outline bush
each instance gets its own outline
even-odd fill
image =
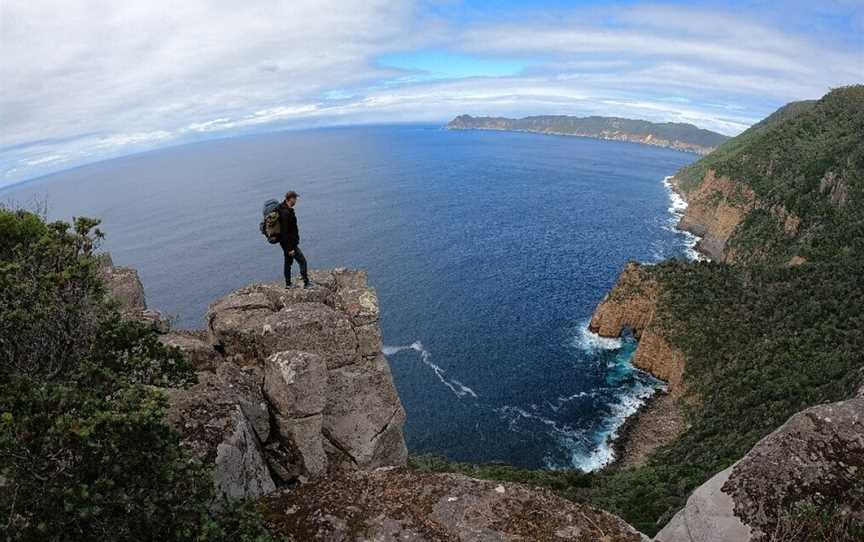
[[[217,513],[208,509],[213,497],[213,483],[205,467],[182,453],[178,437],[163,422],[168,400],[157,386],[184,386],[194,381],[194,372],[178,352],[165,349],[151,331],[134,322],[123,321],[105,297],[94,250],[102,236],[95,220],[77,219],[73,227],[61,222],[48,224],[35,213],[0,209],[0,489],[0,528],[3,540],[96,540],[259,541],[270,540],[251,505],[239,502]]]

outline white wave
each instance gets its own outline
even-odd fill
[[[494,411],[502,415],[503,418],[508,421],[511,430],[516,431],[516,425],[521,418],[537,421],[551,427],[558,432],[566,432],[566,429],[559,427],[557,422],[539,415],[530,413],[518,406],[507,405],[493,409]]]
[[[586,352],[596,352],[604,350],[616,350],[622,348],[623,342],[621,338],[606,338],[590,331],[589,326],[590,320],[587,319],[580,322],[576,329],[576,334],[571,341],[571,345],[580,349]]]
[[[393,355],[403,351],[412,350],[420,354],[421,361],[433,371],[439,380],[453,392],[460,399],[468,395],[474,398],[479,398],[477,394],[474,390],[457,380],[448,380],[445,375],[445,371],[433,362],[431,360],[431,354],[425,349],[420,341],[416,341],[410,345],[400,346],[386,346],[382,347],[382,353],[386,356]]]
[[[641,384],[637,384],[629,393],[620,395],[616,404],[612,406],[612,414],[607,420],[606,427],[596,434],[596,438],[600,441],[594,450],[584,457],[574,457],[574,463],[578,462],[581,469],[588,472],[602,468],[615,460],[615,451],[612,443],[617,438],[619,429],[623,426],[627,419],[638,411],[654,393],[658,390],[654,387]]]
[[[696,246],[702,238],[689,232],[679,229],[678,226],[688,207],[688,204],[681,195],[677,193],[671,183],[672,176],[668,176],[663,179],[663,184],[666,188],[670,199],[670,206],[668,209],[670,216],[668,227],[670,231],[683,235],[685,248],[685,254],[688,259],[692,261],[706,261],[709,259],[704,255],[696,250]]]
[[[590,392],[582,391],[571,395],[566,397],[559,397],[557,400],[560,408],[561,404],[585,397],[596,397],[599,390],[595,390]]]

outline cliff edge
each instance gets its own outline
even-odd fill
[[[335,269],[311,272],[317,290],[287,289],[278,284],[253,284],[234,291],[211,304],[206,316],[207,329],[168,331],[168,325],[159,317],[160,342],[180,350],[197,368],[198,383],[188,388],[166,390],[171,405],[166,420],[182,437],[181,444],[193,457],[212,467],[214,483],[222,500],[256,499],[271,533],[290,541],[519,541],[642,542],[646,538],[618,517],[588,505],[571,502],[551,492],[519,484],[484,481],[460,475],[423,473],[406,468],[407,452],[402,430],[406,415],[395,388],[388,363],[381,351],[378,298],[362,270]],[[125,317],[150,322],[156,312],[146,314],[143,287],[135,269],[111,267],[110,260],[102,272],[106,286]]]

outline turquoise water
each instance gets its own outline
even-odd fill
[[[57,174],[0,193],[0,199],[47,199],[51,217],[98,216],[104,220],[105,246],[118,264],[139,268],[150,305],[176,317],[179,327],[200,327],[208,303],[248,282],[279,280],[282,254],[257,233],[262,201],[294,188],[302,195],[297,209],[304,251],[312,267],[351,266],[367,268],[380,296],[385,347],[408,418],[405,430],[411,452],[433,452],[461,461],[501,461],[526,467],[596,468],[611,459],[608,437],[658,384],[629,365],[632,340],[602,340],[586,331],[589,317],[628,259],[649,262],[686,255],[693,240],[674,230],[670,195],[662,180],[696,157],[675,151],[621,142],[518,133],[445,131],[431,125],[326,129],[268,134],[201,143],[108,161]]]

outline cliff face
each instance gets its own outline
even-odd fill
[[[697,189],[685,195],[688,206],[678,226],[682,230],[690,232],[702,238],[697,245],[697,249],[705,253],[714,261],[724,261],[726,257],[726,245],[736,229],[756,206],[756,199],[752,190],[725,177],[717,177],[713,170],[709,170]],[[673,177],[673,187],[675,182]]]
[[[644,121],[611,117],[600,117],[540,116],[512,119],[501,117],[473,117],[469,115],[460,115],[447,124],[447,129],[462,130],[480,129],[484,130],[518,131],[554,135],[577,136],[639,143],[706,155],[728,138],[724,136],[689,124],[675,123],[655,123]]]
[[[670,393],[675,397],[681,396],[684,392],[682,381],[684,369],[684,358],[682,353],[672,346],[655,320],[659,286],[647,268],[631,262],[627,264],[614,287],[598,306],[593,315],[589,326],[590,330],[604,337],[620,337],[626,328],[631,330],[639,342],[632,361],[633,365],[650,373],[659,378],[668,382]]]
[[[686,211],[678,225],[680,229],[701,237],[696,248],[714,261],[723,262],[734,262],[737,258],[735,249],[728,244],[749,214],[756,210],[766,210],[771,218],[781,225],[784,234],[791,238],[798,234],[801,219],[780,205],[765,205],[747,185],[724,176],[718,176],[713,169],[709,169],[700,184],[689,192],[680,191],[680,183],[674,176],[671,183],[684,197],[688,204]]]

